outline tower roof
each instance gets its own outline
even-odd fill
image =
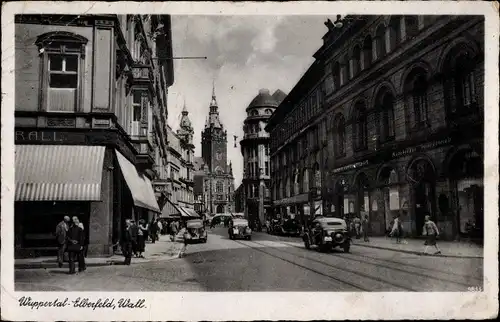
[[[206,122],[205,127],[206,128],[212,127],[217,128],[223,128],[223,126],[219,118],[218,106],[215,93],[215,83],[213,83],[212,98],[210,104],[210,109],[208,118],[208,122]]]
[[[278,107],[279,103],[273,95],[271,95],[268,89],[261,89],[258,94],[258,95],[254,97],[254,98],[248,106],[247,109],[251,108],[260,107],[270,107],[274,108]]]

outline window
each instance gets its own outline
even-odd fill
[[[363,54],[364,64],[363,68],[365,69],[369,67],[372,64],[373,60],[373,44],[372,39],[370,35],[369,35],[365,38],[363,46]]]
[[[266,144],[265,147],[265,155],[268,156],[270,155],[270,149],[269,144]]]
[[[42,71],[40,75],[42,92],[40,106],[41,110],[64,112],[74,112],[78,110],[80,105],[84,70],[82,70],[83,62],[85,58],[85,46],[88,40],[81,36],[68,32],[59,31],[57,32],[50,32],[39,36],[35,42],[41,54]]]
[[[223,187],[223,183],[220,181],[219,180],[216,184],[216,192],[218,193],[222,193],[224,191]]]
[[[268,176],[269,176],[269,163],[267,160],[265,163],[265,175]]]
[[[363,102],[357,102],[354,108],[353,131],[353,136],[354,146],[355,150],[361,150],[366,148],[367,140],[367,124],[366,109]]]
[[[379,113],[381,122],[379,123],[380,128],[380,138],[382,142],[393,140],[395,136],[394,115],[394,96],[390,93],[388,89],[384,88],[378,93],[376,101],[376,108]]]
[[[422,127],[427,123],[427,87],[428,89],[427,80],[427,76],[426,72],[423,68],[417,67],[412,70],[408,76],[405,83],[405,98],[407,106],[407,110],[410,114],[409,120],[415,130]]]
[[[271,109],[266,109],[265,112],[265,114],[270,115],[273,113]]]
[[[401,17],[399,16],[392,16],[389,23],[390,39],[390,51],[393,51],[401,42]]]
[[[361,68],[360,64],[361,60],[361,50],[359,46],[355,46],[353,50],[353,74],[354,76],[358,74],[360,72]]]
[[[445,63],[443,73],[446,77],[444,82],[445,94],[445,102],[449,116],[471,113],[472,107],[477,106],[477,94],[475,70],[477,65],[477,61],[476,57],[466,44],[459,44],[449,53]]]
[[[135,91],[133,94],[133,122],[140,122],[142,117],[142,93],[138,91]]]
[[[259,114],[257,110],[252,110],[250,113],[251,116],[258,116]]]
[[[380,25],[377,30],[376,33],[376,59],[378,60],[382,58],[386,53],[385,34],[385,29],[383,25]]]

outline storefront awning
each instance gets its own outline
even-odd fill
[[[200,218],[200,217],[197,212],[193,209],[184,207],[179,207],[180,211],[185,213],[188,217],[195,218]]]
[[[164,206],[162,210],[161,217],[164,218],[179,218],[181,217],[181,213],[179,209],[171,200],[167,199],[167,203]]]
[[[128,186],[131,192],[134,203],[136,206],[151,210],[160,213],[160,210],[153,190],[151,181],[146,177],[139,174],[136,169],[134,165],[123,156],[120,152],[116,151],[117,158],[121,169]]]
[[[105,147],[101,146],[53,145],[15,145],[15,201],[101,201],[101,185]]]

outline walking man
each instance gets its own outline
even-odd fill
[[[439,235],[439,231],[436,224],[432,221],[430,220],[430,216],[426,214],[425,219],[425,223],[423,227],[423,235],[427,237],[425,242],[425,246],[424,255],[427,254],[427,249],[428,251],[429,246],[434,246],[436,250],[436,254],[441,254],[441,252],[437,244],[436,240]]]
[[[124,264],[126,265],[130,265],[131,264],[132,252],[133,232],[132,234],[132,224],[130,219],[126,219],[125,223],[126,225],[124,233],[122,235],[122,251],[125,258]]]
[[[362,222],[362,230],[363,232],[364,242],[369,242],[368,233],[369,226],[369,222],[368,215],[365,215]]]
[[[55,234],[58,245],[57,259],[59,268],[63,267],[64,258],[64,254],[66,250],[66,238],[67,232],[69,228],[70,217],[68,216],[64,216],[63,220],[56,226],[56,230]]]
[[[67,246],[69,261],[69,274],[75,274],[75,262],[78,261],[78,266],[79,272],[85,271],[84,265],[81,261],[81,254],[83,250],[84,240],[84,233],[82,229],[78,225],[78,218],[73,216],[73,221],[67,233]]]

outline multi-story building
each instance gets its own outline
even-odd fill
[[[241,151],[244,161],[244,170],[242,182],[243,186],[243,207],[245,215],[252,223],[259,219],[262,224],[268,215],[271,206],[270,185],[270,158],[269,133],[264,129],[267,124],[267,121],[286,95],[283,91],[277,90],[271,95],[268,89],[262,89],[246,108],[247,116],[243,124],[244,138],[240,141]]]
[[[168,166],[168,193],[169,197],[165,206],[162,210],[162,217],[198,217],[195,211],[194,202],[194,194],[193,190],[194,184],[194,163],[193,165],[194,152],[193,137],[194,131],[191,124],[186,106],[184,106],[180,123],[180,128],[175,132],[168,125],[167,130],[169,143],[168,148],[167,162]]]
[[[429,214],[437,222],[444,238],[454,238],[467,233],[474,226],[480,236],[483,224],[484,20],[482,16],[347,16],[338,22],[326,22],[329,30],[323,38],[325,43],[314,55],[316,60],[271,118],[267,129],[271,134],[272,171],[276,179],[273,183],[273,199],[278,211],[289,206],[305,215],[319,211],[341,217],[369,216],[372,234],[385,234],[394,215],[400,215],[406,231],[412,235],[421,235],[425,215]],[[322,206],[315,204],[317,198]]]
[[[234,180],[231,163],[227,164],[227,132],[220,121],[218,107],[214,88],[212,96],[209,113],[204,129],[201,134],[202,158],[195,161],[196,165],[195,167],[196,173],[194,180],[195,184],[195,197],[197,200],[197,207],[202,208],[198,211],[209,212],[210,214],[232,212],[234,211]]]
[[[159,185],[156,196],[151,181],[161,183],[165,178],[165,160],[167,145],[166,123],[167,117],[167,89],[173,82],[173,75],[170,16],[166,15],[81,15],[77,16],[57,15],[17,15],[15,21],[16,63],[15,74],[15,123],[16,165],[15,222],[16,250],[20,253],[36,254],[42,251],[56,249],[53,233],[56,225],[65,215],[78,217],[83,222],[89,243],[89,254],[110,255],[122,232],[126,218],[148,219],[161,211],[156,198],[162,199],[163,191]]]
[[[245,187],[242,182],[235,190],[234,194],[235,208],[235,212],[238,213],[244,213],[244,207],[245,203],[244,198],[245,197],[244,190]]]

